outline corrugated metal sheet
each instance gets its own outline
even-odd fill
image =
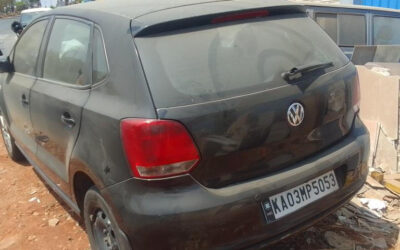
[[[370,6],[381,7],[397,9],[400,9],[400,0],[354,0],[354,4],[358,4]]]

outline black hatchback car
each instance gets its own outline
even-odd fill
[[[262,247],[309,225],[338,208],[359,190],[366,178],[369,137],[358,116],[359,86],[356,69],[330,38],[305,13],[302,8],[291,3],[251,0],[209,1],[191,0],[158,1],[154,0],[114,0],[90,3],[52,10],[33,22],[23,31],[8,60],[1,63],[1,113],[2,133],[9,155],[15,160],[28,159],[38,173],[84,220],[93,249],[194,249]]]

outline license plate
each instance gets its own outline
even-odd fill
[[[291,189],[283,192],[270,197],[262,203],[265,216],[268,223],[273,222],[321,198],[339,189],[339,186],[336,179],[334,172],[330,171],[323,175],[318,177],[298,186]]]

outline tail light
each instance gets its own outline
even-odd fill
[[[160,178],[178,175],[187,173],[193,169],[200,160],[198,151],[191,137],[185,127],[178,122],[169,120],[139,119],[126,119],[121,121],[121,130],[122,140],[126,156],[135,177],[148,179],[155,178]]]
[[[352,94],[352,103],[354,112],[358,112],[360,108],[360,95],[361,97],[360,90],[360,84],[358,74],[357,74],[354,81],[353,85]]]

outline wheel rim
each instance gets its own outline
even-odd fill
[[[110,220],[106,213],[103,210],[99,209],[89,217],[91,217],[91,224],[92,230],[98,249],[113,250],[117,250],[119,249],[118,245],[112,225]]]
[[[11,136],[8,130],[8,128],[4,121],[4,120],[3,116],[0,116],[1,130],[2,135],[4,140],[5,145],[8,151],[8,152],[12,153],[12,145]]]

